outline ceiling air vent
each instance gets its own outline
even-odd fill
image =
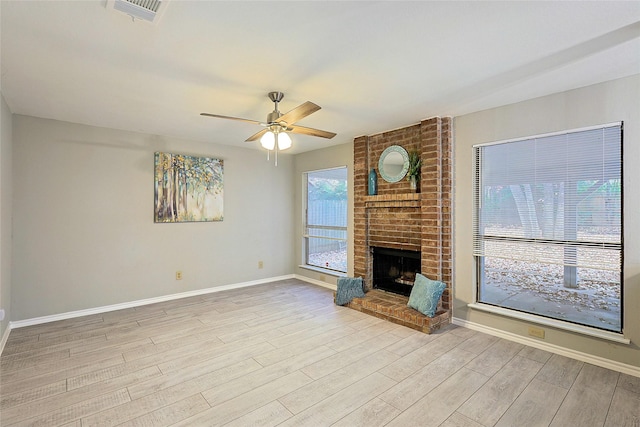
[[[135,20],[141,20],[153,23],[157,23],[165,9],[168,2],[168,0],[107,0],[107,8],[115,10],[126,14],[130,16]]]

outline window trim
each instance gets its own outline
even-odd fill
[[[336,270],[333,270],[315,266],[307,264],[301,264],[297,267],[304,269],[336,277],[347,277],[347,273],[345,272],[340,272]]]
[[[467,304],[469,308],[510,318],[538,324],[628,345],[632,342],[624,336],[624,185],[624,125],[622,121],[547,133],[476,144],[472,146],[474,152],[473,159],[473,193],[472,197],[473,211],[473,242],[474,275],[473,298],[474,302]],[[496,305],[480,301],[481,264],[483,263],[483,257],[475,254],[476,226],[477,216],[481,203],[479,187],[482,181],[480,167],[481,163],[480,148],[489,146],[563,135],[594,130],[611,128],[612,127],[619,127],[621,132],[620,139],[620,177],[622,185],[620,220],[621,231],[620,242],[620,332],[545,316]]]
[[[623,124],[622,120],[617,122],[612,122],[604,124],[578,128],[567,130],[545,133],[521,137],[483,143],[473,145],[472,148],[482,147],[515,142],[533,139],[564,135],[572,133],[583,132],[591,130],[602,129],[619,126],[623,128]]]
[[[572,332],[618,343],[627,345],[631,345],[631,340],[624,337],[624,333],[620,333],[565,321],[524,312],[480,302],[466,304],[468,308],[488,313],[500,315],[511,319],[520,320],[565,331]],[[477,288],[475,298],[477,301]]]

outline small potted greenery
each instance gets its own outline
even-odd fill
[[[411,189],[415,191],[417,190],[417,183],[419,180],[420,174],[421,160],[419,154],[417,150],[414,150],[408,153],[409,167],[407,173],[407,180],[410,180]]]

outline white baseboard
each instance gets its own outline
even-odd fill
[[[297,273],[294,277],[294,278],[316,285],[330,289],[336,291],[338,286],[328,283],[301,275],[297,275]]]
[[[479,324],[455,317],[451,320],[453,324],[482,332],[487,334],[523,344],[553,353],[619,372],[638,377],[640,377],[640,368],[635,366],[626,364],[559,346],[509,332]]]
[[[11,323],[9,323],[3,335],[0,340],[0,356],[1,356],[9,336],[9,334],[12,328]]]
[[[174,294],[117,304],[70,312],[16,321],[10,322],[8,329],[13,329],[79,317],[124,309],[189,297],[218,292],[252,286],[283,280],[295,278],[293,274],[289,275],[281,276],[233,284],[214,287]]]

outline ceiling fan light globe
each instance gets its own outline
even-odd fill
[[[275,147],[275,136],[273,132],[269,131],[268,131],[261,137],[260,142],[263,148],[267,149],[268,150],[273,150]]]
[[[278,134],[278,149],[281,150],[285,150],[291,147],[292,145],[292,141],[288,134],[284,132],[282,132]]]

